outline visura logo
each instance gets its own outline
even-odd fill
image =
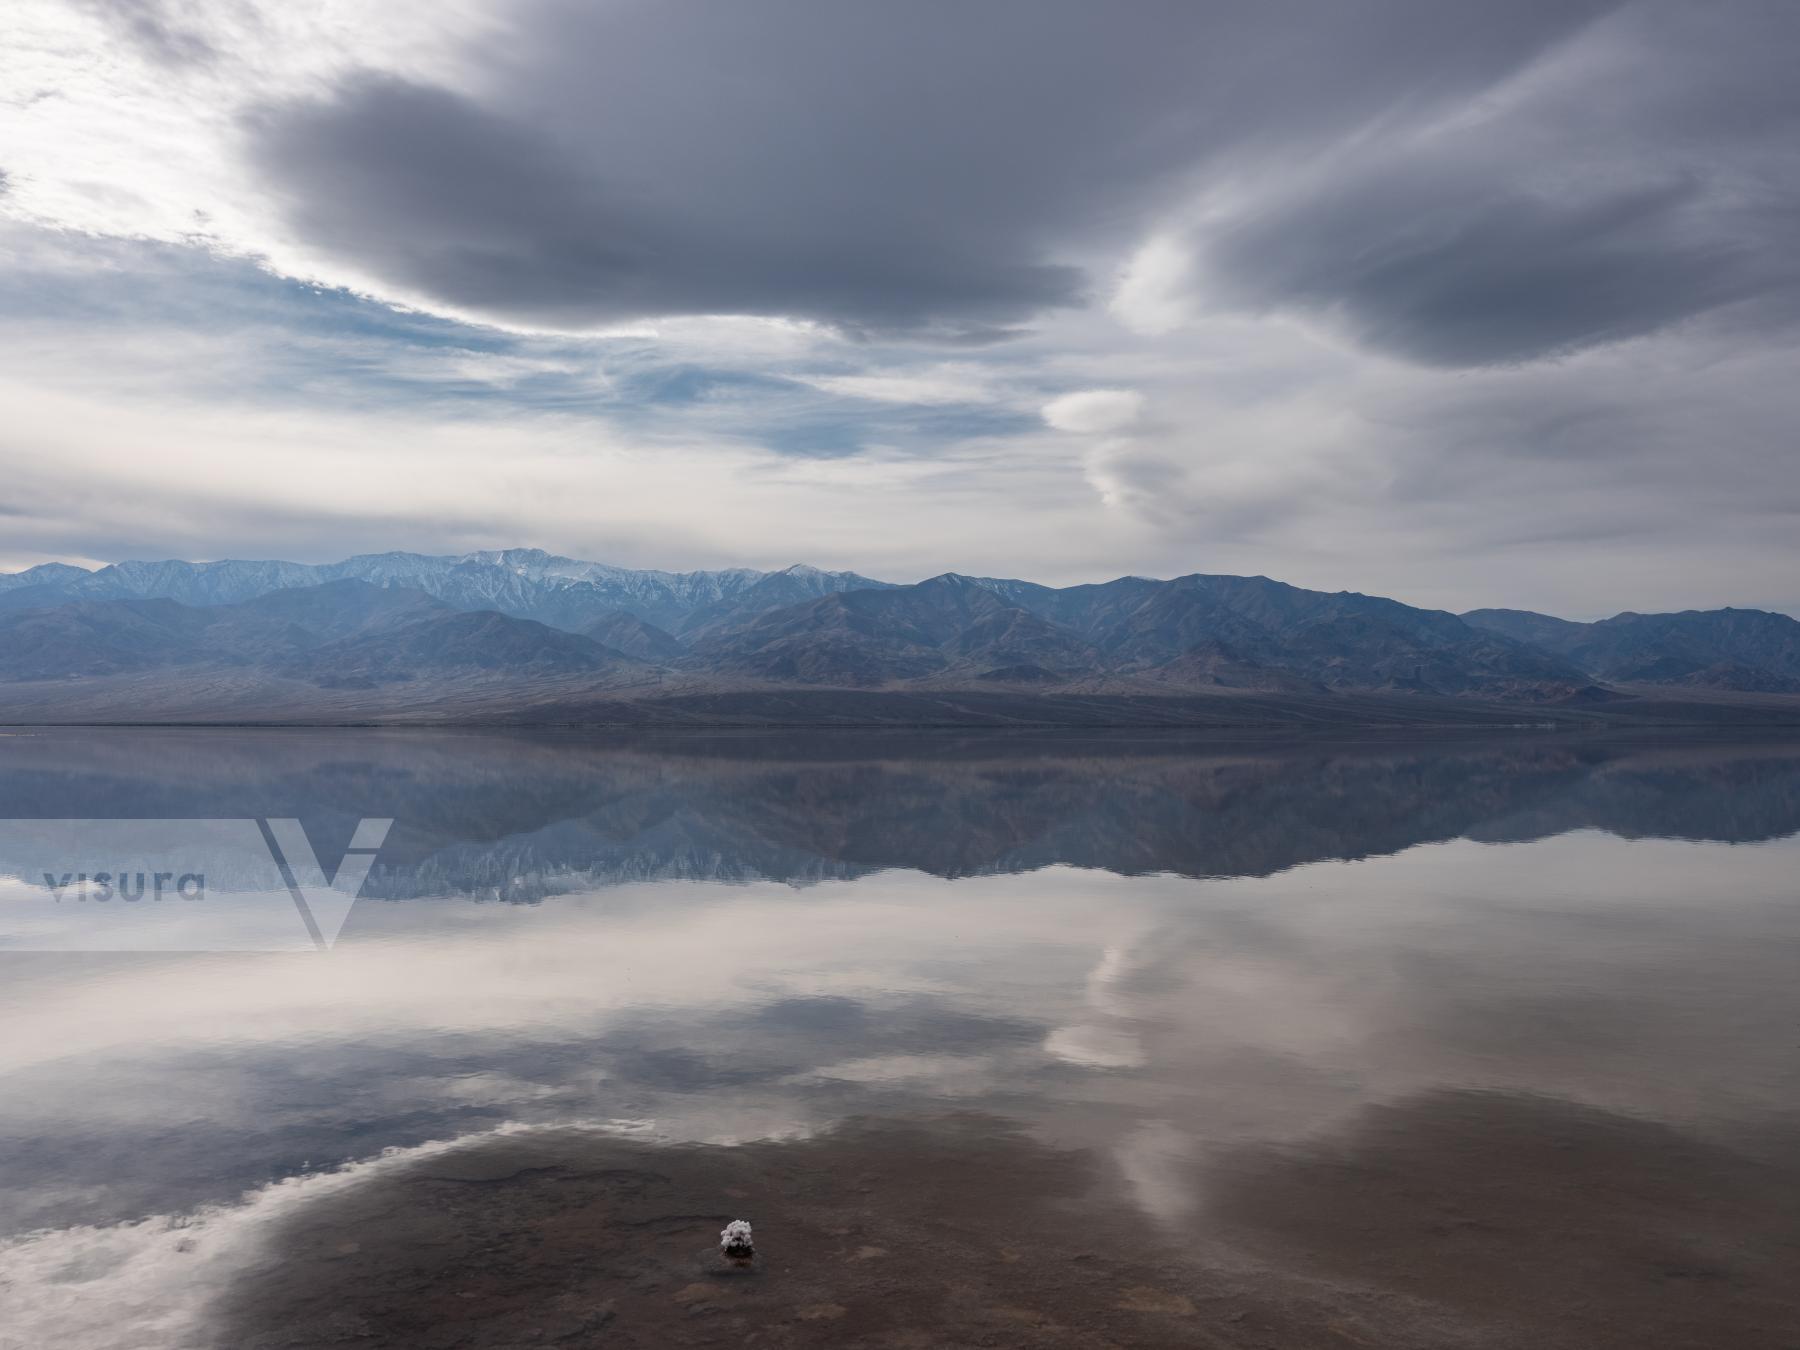
[[[73,889],[73,899],[79,902],[107,903],[116,899],[128,903],[148,899],[158,901],[173,897],[189,900],[205,899],[205,873],[160,871],[151,873],[122,871],[116,873],[103,871],[92,874],[64,872],[60,879],[48,871],[44,875],[45,885],[60,904]]]
[[[338,937],[394,823],[388,818],[362,818],[332,872],[326,871],[302,823],[292,818],[163,820],[0,820],[0,950],[271,950],[332,947]],[[34,895],[52,904],[28,905]]]

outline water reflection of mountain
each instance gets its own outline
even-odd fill
[[[1800,741],[1764,744],[1525,735],[1434,742],[1260,741],[1154,735],[751,734],[614,739],[446,732],[120,729],[53,731],[0,737],[0,817],[300,817],[325,858],[336,858],[360,816],[392,816],[397,823],[364,895],[390,898],[451,894],[530,900],[567,890],[658,879],[819,881],[899,867],[952,876],[1069,864],[1130,874],[1259,875],[1313,860],[1362,857],[1458,836],[1509,842],[1591,827],[1622,835],[1753,841],[1800,831]]]

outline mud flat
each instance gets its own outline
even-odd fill
[[[1437,1093],[1364,1114],[1342,1134],[1301,1150],[1234,1150],[1200,1164],[1208,1208],[1182,1229],[1154,1223],[1126,1201],[1094,1154],[1051,1147],[987,1114],[848,1123],[820,1137],[731,1147],[662,1147],[599,1131],[563,1129],[494,1136],[380,1175],[298,1211],[213,1313],[218,1345],[245,1350],[342,1345],[474,1350],[505,1346],[1280,1347],[1789,1347],[1800,1315],[1792,1274],[1800,1248],[1794,1168],[1586,1108],[1488,1093]],[[760,1255],[752,1272],[734,1271],[718,1258],[717,1231],[735,1216],[754,1220]]]

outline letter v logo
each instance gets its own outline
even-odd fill
[[[393,822],[389,819],[362,819],[335,874],[327,881],[298,819],[269,819],[261,822],[276,862],[284,867],[292,898],[316,946],[328,950],[335,942]]]

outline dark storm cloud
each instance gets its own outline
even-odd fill
[[[1765,321],[1794,318],[1800,273],[1792,243],[1800,226],[1800,92],[1792,64],[1800,49],[1800,6],[1637,6],[1585,35],[1534,90],[1493,113],[1360,149],[1290,187],[1254,200],[1198,241],[1213,298],[1259,308],[1298,307],[1330,312],[1363,341],[1423,363],[1450,366],[1516,362],[1637,335],[1727,305],[1752,301]]]
[[[797,314],[872,325],[904,324],[951,312],[982,323],[1077,299],[1080,277],[1072,268],[1009,261],[974,239],[893,236],[880,242],[859,231],[839,234],[801,216],[758,231],[739,202],[706,202],[707,185],[669,185],[693,200],[668,206],[645,180],[608,182],[605,170],[522,121],[498,115],[453,92],[370,76],[343,87],[336,102],[305,109],[266,130],[264,158],[287,182],[305,185],[292,206],[292,221],[310,242],[373,267],[383,279],[463,307],[504,317],[575,326],[608,318],[704,312]]]
[[[862,330],[987,337],[1042,310],[1086,301],[1094,284],[1070,260],[1115,256],[1212,165],[1291,155],[1379,117],[1453,107],[1561,41],[1610,5],[1594,0],[1450,7],[1437,0],[1295,0],[1266,4],[1139,3],[1121,6],[1039,0],[854,6],[813,0],[714,7],[635,3],[535,5],[477,61],[476,94],[368,75],[347,78],[325,97],[263,108],[246,126],[252,163],[281,196],[289,225],[307,244],[396,288],[507,320],[575,327],[630,317],[694,313],[788,314]]]

